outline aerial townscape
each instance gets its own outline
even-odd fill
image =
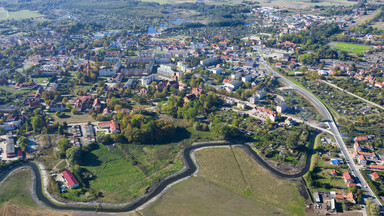
[[[310,215],[376,216],[384,213],[384,0],[379,0],[138,0],[0,0],[0,216],[127,215],[133,216],[172,215]]]

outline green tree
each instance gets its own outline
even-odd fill
[[[18,143],[22,151],[26,152],[28,148],[27,148],[28,146],[27,141],[28,143],[28,139],[24,136],[21,136],[20,138],[19,136]]]
[[[59,150],[59,154],[60,158],[63,158],[66,154],[67,148],[68,150],[71,146],[69,140],[65,138],[61,138],[57,143],[58,146],[57,146]]]
[[[70,148],[66,150],[66,156],[70,163],[73,164],[79,164],[81,161],[81,156],[82,152],[81,148],[77,147],[78,148]]]

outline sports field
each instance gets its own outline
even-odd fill
[[[343,50],[347,52],[360,54],[372,48],[369,46],[356,44],[342,43],[333,43],[330,45],[339,50]]]
[[[143,211],[144,215],[276,215],[304,215],[304,199],[300,194],[298,190],[298,182],[294,181],[289,181],[272,176],[269,172],[260,166],[240,149],[236,148],[232,150],[228,148],[214,148],[201,150],[196,152],[196,156],[197,160],[200,165],[200,170],[197,177],[193,177],[187,180],[173,186],[168,193],[150,205]]]

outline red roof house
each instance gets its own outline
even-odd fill
[[[349,172],[345,172],[344,174],[343,172],[343,176],[346,182],[349,183],[353,183],[354,181],[350,175]]]
[[[75,188],[79,186],[79,183],[71,171],[67,170],[66,170],[62,172],[62,174],[68,185],[68,187],[73,188]]]

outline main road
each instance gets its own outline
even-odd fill
[[[383,206],[366,182],[359,171],[349,153],[336,124],[332,116],[329,111],[322,102],[313,95],[303,88],[297,85],[278,73],[269,66],[261,56],[261,61],[267,70],[290,87],[291,88],[297,91],[307,98],[311,103],[317,107],[327,123],[332,132],[339,147],[352,173],[355,177],[357,181],[361,184],[362,189],[368,197],[372,197],[373,201],[382,209]]]

